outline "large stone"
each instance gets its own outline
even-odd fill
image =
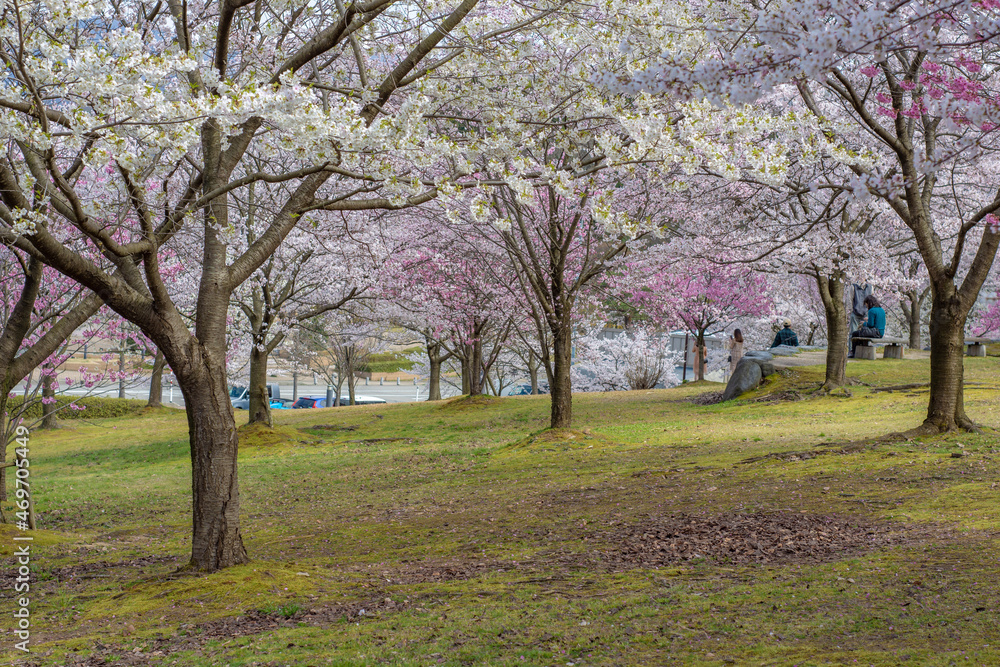
[[[723,394],[722,401],[730,400],[746,392],[756,388],[760,383],[763,378],[761,368],[756,359],[750,357],[744,356],[737,365],[733,373],[728,382]]]
[[[776,370],[773,364],[769,361],[765,361],[758,364],[761,370],[762,376],[765,378],[775,373]]]
[[[791,356],[799,353],[800,351],[798,347],[792,346],[781,345],[776,347],[770,348],[769,352],[775,356]]]
[[[771,353],[767,351],[762,351],[756,350],[754,351],[749,351],[744,354],[743,358],[755,359],[759,361],[770,361],[775,357]]]

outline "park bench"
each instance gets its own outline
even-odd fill
[[[858,336],[854,336],[853,339],[858,342],[855,348],[855,358],[872,360],[876,360],[876,345],[885,345],[883,356],[884,359],[903,359],[903,347],[908,341],[904,339],[887,337],[873,338]]]
[[[965,339],[965,343],[967,346],[967,356],[974,357],[986,357],[986,345],[992,343],[993,339],[978,337],[970,337]]]

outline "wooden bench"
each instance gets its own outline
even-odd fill
[[[884,345],[883,359],[903,359],[903,347],[908,341],[904,339],[887,337],[874,338],[855,336],[851,339],[858,342],[855,348],[855,358],[871,360],[876,360],[876,345]]]
[[[965,343],[967,346],[967,356],[974,357],[986,357],[986,345],[992,343],[993,339],[978,337],[965,338]]]

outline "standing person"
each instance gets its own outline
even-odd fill
[[[872,295],[873,289],[866,278],[862,284],[853,283],[852,288],[852,292],[849,331],[854,331],[859,329],[862,323],[866,322],[868,307],[864,305],[867,297]]]
[[[791,323],[790,319],[786,318],[783,321],[783,328],[778,331],[772,344],[772,348],[782,345],[789,346],[798,346],[798,340],[797,336],[791,328]]]
[[[738,327],[729,338],[727,344],[730,354],[730,375],[734,372],[736,367],[743,355],[743,349],[744,339],[741,331]]]
[[[864,305],[867,310],[867,317],[866,324],[862,326],[856,331],[852,331],[850,338],[851,350],[848,358],[854,358],[856,345],[855,336],[859,336],[869,338],[880,338],[884,336],[886,321],[886,316],[884,310],[874,295],[868,295],[864,300]]]

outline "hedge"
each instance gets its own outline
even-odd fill
[[[64,420],[81,418],[86,419],[98,419],[139,415],[146,406],[146,401],[135,399],[124,399],[92,396],[73,399],[73,403],[79,406],[84,406],[85,410],[76,410],[70,407],[62,407],[57,414],[57,419]],[[27,418],[33,421],[42,418],[42,403],[37,399],[27,410]],[[23,405],[23,396],[16,396],[8,400],[8,411]],[[71,396],[57,396],[59,407],[72,397]]]

